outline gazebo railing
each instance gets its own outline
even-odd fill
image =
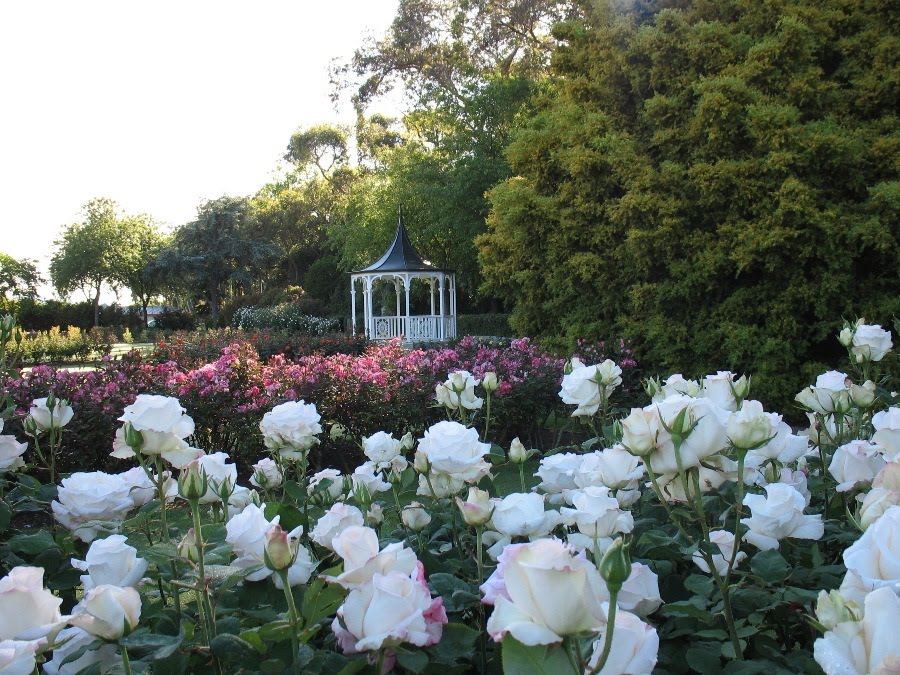
[[[370,331],[372,340],[386,340],[398,337],[403,337],[410,342],[432,341],[456,337],[456,316],[445,316],[421,315],[408,317],[402,316],[376,316],[372,317],[373,327]],[[440,328],[442,320],[444,330],[442,337]]]

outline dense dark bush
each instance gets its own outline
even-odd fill
[[[457,333],[461,335],[469,335],[503,337],[514,337],[515,333],[509,325],[509,314],[488,313],[486,314],[478,314],[458,315],[457,320]]]

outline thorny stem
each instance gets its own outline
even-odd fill
[[[283,589],[287,604],[291,628],[292,653],[292,664],[294,675],[300,675],[301,671],[298,660],[299,654],[299,634],[300,622],[292,590],[289,581],[287,568],[277,571],[282,583]]]
[[[617,597],[620,590],[616,588],[610,588],[609,608],[607,617],[606,632],[603,650],[596,665],[590,670],[588,675],[594,675],[602,670],[608,660],[611,650],[614,631],[617,608]]]

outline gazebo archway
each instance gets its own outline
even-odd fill
[[[401,212],[395,237],[385,253],[374,264],[351,273],[351,310],[353,333],[357,333],[357,286],[360,290],[363,310],[362,328],[369,339],[380,341],[401,337],[407,342],[442,341],[456,336],[456,295],[455,274],[451,271],[435,267],[421,257],[409,240]],[[430,301],[430,314],[411,314],[410,290],[413,280],[427,285]],[[377,283],[393,285],[396,301],[394,314],[387,314],[384,310],[375,312],[375,289]]]

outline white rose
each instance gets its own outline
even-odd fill
[[[809,449],[809,438],[805,436],[798,436],[793,434],[790,426],[784,422],[782,416],[776,413],[764,413],[770,424],[770,441],[752,450],[755,455],[769,459],[774,459],[783,464],[793,463]]]
[[[323,431],[320,422],[321,418],[314,404],[302,400],[287,402],[276,406],[264,415],[260,425],[266,447],[287,459],[300,459],[308,449],[319,442],[317,436]]]
[[[585,456],[569,453],[556,453],[542,458],[535,474],[542,481],[535,489],[547,494],[551,503],[560,503],[568,492],[578,489],[576,477],[579,473]]]
[[[864,440],[854,440],[837,448],[832,457],[828,470],[838,483],[836,490],[840,492],[849,491],[857,487],[870,484],[878,473],[885,465],[885,460],[877,447]]]
[[[331,501],[339,499],[343,494],[344,489],[343,476],[339,470],[331,468],[326,468],[312,475],[309,479],[309,490],[310,494],[314,494],[318,486],[325,480],[329,481],[327,488],[323,488]]]
[[[847,374],[839,371],[828,371],[818,376],[815,383],[815,387],[826,389],[833,391],[840,391],[846,389],[848,384],[847,382],[848,378]]]
[[[363,526],[364,518],[360,509],[355,506],[342,503],[336,503],[319,519],[310,533],[310,538],[319,545],[333,551],[332,542],[345,528],[352,526]]]
[[[73,567],[88,573],[80,576],[85,592],[96,586],[104,584],[135,587],[140,583],[148,567],[148,561],[137,557],[137,549],[127,544],[127,538],[121,535],[112,535],[104,539],[95,540],[91,545],[83,561],[76,559],[71,560]]]
[[[887,410],[881,411],[875,414],[872,419],[872,425],[876,429],[871,441],[882,448],[887,459],[892,460],[900,457],[900,407],[892,407]]]
[[[508,633],[525,645],[546,645],[560,642],[565,636],[598,631],[606,621],[601,601],[606,589],[595,566],[587,560],[584,554],[574,554],[571,548],[557,539],[540,539],[529,543],[508,545],[499,558],[497,567],[489,579],[480,587],[484,595],[483,603],[495,605],[487,624],[487,631],[497,643]]]
[[[840,623],[814,642],[814,658],[827,675],[889,675],[900,671],[900,655],[897,648],[897,626],[900,621],[900,599],[891,589],[883,588],[866,595],[862,622],[849,621]]]
[[[400,543],[389,544],[380,551],[377,535],[370,527],[350,526],[342,531],[332,542],[333,549],[342,559],[344,563],[343,573],[335,577],[325,577],[329,582],[336,583],[347,589],[359,588],[369,583],[376,574],[385,575],[396,572],[409,576],[415,571],[418,562],[414,552]]]
[[[282,485],[284,481],[284,477],[277,463],[272,458],[265,458],[252,465],[254,472],[250,480],[251,484],[262,489],[275,489]]]
[[[265,566],[266,534],[279,524],[280,516],[275,516],[271,522],[266,519],[264,513],[265,505],[248,504],[241,512],[230,519],[226,525],[226,542],[230,544],[237,557],[232,564],[240,569],[259,568],[245,577],[250,581],[259,581],[273,575],[273,571]],[[288,570],[288,582],[290,586],[306,584],[316,565],[305,547],[299,546],[295,560]],[[287,539],[299,539],[303,531],[303,527],[299,526],[287,533]],[[275,586],[282,589],[283,585],[279,575],[274,575]]]
[[[744,400],[739,411],[732,413],[728,420],[726,428],[726,434],[729,440],[734,447],[747,450],[760,447],[767,442],[774,436],[770,419],[765,413],[762,405],[759,401]]]
[[[811,494],[808,488],[807,474],[799,470],[792,470],[787,467],[783,467],[779,473],[777,482],[791,486],[803,495],[806,506],[809,506],[811,499]]]
[[[22,456],[27,448],[27,443],[18,443],[13,435],[0,435],[0,473],[16,470],[25,466]]]
[[[476,379],[467,371],[460,370],[450,373],[447,380],[443,384],[436,387],[436,400],[442,405],[450,409],[476,410],[482,408],[483,400],[475,395],[474,389],[481,382]]]
[[[543,498],[538,493],[513,493],[502,499],[491,499],[494,508],[490,523],[494,529],[507,537],[542,537],[561,523],[561,515],[555,511],[545,511]]]
[[[867,529],[874,522],[884,514],[890,507],[900,505],[900,463],[894,462],[888,462],[873,481],[873,488],[865,496],[859,511],[860,523],[863,530]]]
[[[231,493],[237,484],[237,464],[225,464],[230,456],[224,452],[217,452],[203,455],[198,459],[201,469],[205,471],[208,483],[207,492],[199,499],[200,503],[207,504],[221,502],[220,494],[224,489]]]
[[[597,675],[651,675],[656,664],[659,646],[659,637],[654,628],[640,620],[636,615],[626,612],[618,612],[615,618],[612,646],[603,668],[597,671]],[[593,651],[588,664],[590,670],[597,667],[603,652],[607,627],[605,622],[598,638],[593,644]]]
[[[357,491],[362,491],[370,497],[378,493],[386,491],[390,489],[390,484],[384,480],[381,472],[376,471],[376,465],[370,461],[364,463],[356,468],[350,477],[353,488],[352,497]]]
[[[259,505],[261,502],[259,495],[256,491],[243,486],[235,486],[228,499],[227,510],[227,516],[229,519],[242,512],[248,505],[252,504]]]
[[[612,490],[628,489],[632,490],[637,487],[637,482],[645,473],[644,467],[637,457],[628,452],[621,444],[610,448],[584,455],[578,470],[573,477],[577,487],[584,488],[594,485],[605,486]]]
[[[592,486],[575,493],[573,500],[574,509],[564,507],[560,510],[562,517],[567,524],[576,526],[581,533],[593,539],[610,539],[614,534],[630,532],[634,526],[634,520],[631,513],[620,509],[618,501],[615,497],[610,496],[609,489],[605,487]]]
[[[669,473],[657,476],[656,482],[668,502],[686,503],[695,496],[695,486],[693,480],[685,474]],[[702,494],[718,488],[732,476],[733,480],[737,480],[735,463],[723,457],[718,464],[728,464],[726,471],[713,466],[700,466],[698,470],[698,480]],[[689,490],[685,492],[685,482],[686,482]]]
[[[563,403],[578,406],[571,416],[590,416],[595,414],[598,410],[602,401],[600,386],[598,382],[598,365],[586,366],[577,358],[572,358],[570,362],[571,372],[563,376],[559,395]]]
[[[815,612],[817,621],[824,626],[826,630],[831,630],[839,624],[848,621],[859,621],[862,613],[861,608],[852,602],[848,602],[839,592],[833,590],[829,592],[822,590],[818,595]]]
[[[712,559],[713,565],[720,576],[726,575],[734,551],[735,535],[727,530],[713,530],[709,535],[711,543],[718,548],[719,553],[712,553]],[[711,574],[711,569],[706,559],[701,552],[697,551],[692,556],[693,561],[704,573]],[[735,568],[742,561],[747,558],[747,554],[740,550],[735,557]]]
[[[185,410],[176,398],[156,395],[139,394],[134,403],[125,408],[119,420],[132,426],[135,430],[140,432],[143,439],[141,453],[148,455],[159,455],[178,469],[195,460],[200,451],[189,446],[184,439],[194,433],[195,426],[192,418],[185,414]],[[129,458],[134,454],[130,447],[122,443],[116,443],[111,456],[119,458]]]
[[[780,540],[788,537],[808,539],[820,539],[824,533],[824,525],[821,514],[804,515],[805,499],[799,491],[789,485],[776,483],[765,486],[766,496],[751,494],[745,496],[743,504],[750,508],[751,517],[740,519],[749,529],[745,536],[746,541],[763,550],[777,549]]]
[[[714,375],[710,374],[705,377],[703,381],[700,396],[711,401],[720,408],[732,412],[737,410],[737,402],[734,393],[735,377],[734,373],[727,371],[719,371]]]
[[[682,374],[679,373],[670,375],[656,393],[652,397],[653,402],[660,402],[673,395],[686,395],[692,397],[698,397],[702,391],[702,387],[698,381],[684,378]]]
[[[379,431],[368,437],[363,437],[363,452],[367,458],[380,467],[389,465],[393,459],[401,453],[401,443],[390,434],[382,431]]]
[[[686,410],[684,421],[684,430],[694,428],[683,440],[680,449],[681,462],[680,467],[685,470],[689,468],[700,466],[701,461],[723,450],[727,442],[725,426],[728,416],[727,411],[714,405],[706,398],[693,399],[683,396],[673,396],[660,403],[649,406],[644,410],[651,411],[655,410],[660,419],[660,429],[658,433],[656,450],[646,456],[645,460],[650,463],[655,473],[659,474],[679,472],[679,463],[676,458],[675,450],[671,435],[663,427],[663,423],[671,429],[683,410]]]
[[[52,501],[51,506],[55,519],[81,540],[90,543],[101,532],[115,532],[134,505],[131,495],[131,486],[119,477],[101,472],[78,472],[62,480],[58,492],[58,501]]]
[[[399,572],[390,572],[386,574],[375,573],[370,582],[352,590],[338,610],[332,624],[332,628],[344,652],[351,653],[374,651],[407,643],[419,646],[429,646],[440,641],[443,623],[447,621],[441,598],[433,599],[424,581]]]
[[[650,408],[643,409],[639,408],[632,408],[629,415],[622,420],[623,444],[632,455],[642,457],[656,451],[661,427],[659,417],[656,411]]]
[[[430,523],[432,519],[430,515],[427,511],[419,502],[413,501],[408,504],[401,512],[401,520],[404,526],[413,531],[420,531],[426,527]]]
[[[73,609],[73,613],[69,621],[71,625],[81,628],[88,633],[104,640],[115,641],[134,630],[139,622],[141,610],[141,599],[139,593],[131,587],[121,587],[110,585],[99,585],[86,592],[83,600]]]
[[[1,640],[0,645],[0,672],[4,675],[30,675],[36,670],[36,662],[35,655],[40,646],[39,642],[32,641]]]
[[[435,474],[442,474],[456,481],[475,483],[488,473],[490,468],[484,458],[490,450],[490,445],[479,441],[477,431],[452,421],[441,421],[430,427],[419,441],[417,453],[430,464],[433,480]],[[424,490],[421,481],[418,494],[430,494],[426,485]]]
[[[142,467],[139,466],[114,475],[124,482],[128,486],[130,497],[136,507],[140,507],[152,501],[157,495],[157,486],[150,478]],[[163,487],[168,500],[177,496],[177,483],[168,472],[164,472],[165,480]]]
[[[643,617],[656,611],[662,604],[658,582],[658,577],[648,566],[634,561],[631,566],[631,573],[622,586],[617,597],[617,604],[619,608]]]
[[[79,627],[68,627],[61,631],[57,637],[56,642],[62,644],[53,650],[53,659],[43,664],[43,671],[48,675],[76,675],[97,663],[102,674],[108,672],[122,661],[117,654],[115,645],[105,644],[96,649],[89,649],[76,659],[66,661],[70,657],[83,648],[87,647],[95,642],[96,638]]]
[[[41,398],[33,400],[29,411],[29,417],[33,420],[35,425],[38,429],[46,431],[52,428],[61,428],[67,425],[73,417],[74,413],[73,409],[69,406],[65,400],[57,399],[52,410],[50,410],[47,404],[48,398]]]
[[[854,332],[850,349],[852,354],[865,360],[881,361],[891,349],[893,345],[890,331],[882,329],[881,325],[874,325],[858,324]]]
[[[890,508],[867,529],[860,538],[844,551],[843,557],[847,572],[840,589],[844,597],[861,605],[863,596],[877,588],[891,587],[900,592],[900,506],[895,506]]]
[[[0,640],[40,640],[46,638],[50,640],[63,626],[65,620],[58,610],[63,601],[44,588],[43,583],[44,568],[21,566],[12,569],[7,576],[0,579]]]

